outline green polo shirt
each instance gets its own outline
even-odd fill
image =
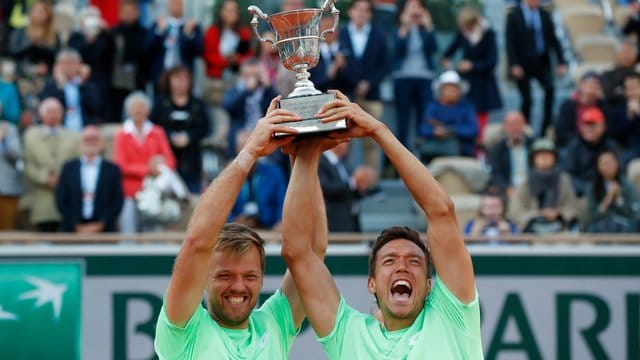
[[[386,331],[373,316],[361,313],[348,305],[342,297],[338,310],[335,325],[331,333],[319,340],[330,359],[347,359],[351,360],[368,359],[386,360],[405,359],[472,360],[483,359],[480,328],[480,312],[477,292],[474,300],[468,304],[463,304],[436,278],[434,287],[425,302],[425,306],[411,326],[397,331]]]
[[[221,360],[262,359],[286,359],[297,332],[294,326],[291,310],[286,296],[279,290],[260,307],[250,313],[248,329],[239,330],[229,329],[221,326],[213,320],[205,308],[199,306],[185,326],[181,327],[171,324],[167,317],[164,303],[156,326],[155,350],[161,360],[186,359],[217,359]]]

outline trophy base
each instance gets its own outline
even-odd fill
[[[323,105],[332,101],[335,99],[335,94],[331,93],[323,94],[286,98],[279,101],[279,107],[283,109],[289,110],[301,116],[303,120],[288,123],[284,123],[289,127],[298,130],[297,136],[309,135],[343,130],[347,130],[347,123],[346,119],[342,119],[334,121],[328,123],[324,123],[319,119],[313,117],[320,109]],[[275,136],[278,137],[291,135],[286,133],[276,133]]]

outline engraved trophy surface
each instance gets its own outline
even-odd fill
[[[296,81],[294,89],[287,97],[280,100],[279,107],[290,110],[301,116],[303,120],[286,124],[291,127],[297,129],[299,134],[325,132],[346,129],[346,120],[340,120],[324,124],[313,116],[323,105],[335,99],[335,94],[330,93],[325,94],[316,89],[314,85],[309,79],[310,75],[308,70],[316,66],[320,56],[320,41],[324,41],[327,33],[334,32],[337,27],[339,19],[339,12],[335,7],[334,0],[326,0],[321,9],[303,9],[286,11],[270,15],[266,14],[254,4],[247,9],[252,15],[251,26],[258,39],[263,42],[270,42],[272,46],[277,48],[284,67],[296,73]],[[258,31],[259,19],[266,20],[275,34],[275,39],[261,37]],[[333,28],[320,32],[320,20],[326,11],[331,11],[334,18]]]

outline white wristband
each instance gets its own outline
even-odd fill
[[[248,152],[243,149],[238,154],[234,160],[235,163],[243,170],[247,172],[249,172],[253,166],[255,162],[255,159]]]

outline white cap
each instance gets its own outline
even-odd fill
[[[467,92],[468,88],[468,84],[466,81],[462,80],[460,76],[455,70],[449,70],[442,73],[437,80],[434,85],[435,91],[439,92],[442,86],[446,84],[453,84],[458,86],[463,94]]]
[[[456,71],[452,70],[448,70],[441,74],[438,80],[438,81],[441,85],[448,84],[455,84],[460,85],[461,83],[461,79],[459,75]]]

